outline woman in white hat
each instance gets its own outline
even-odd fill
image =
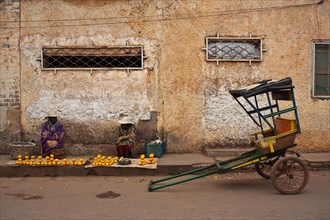
[[[65,156],[65,152],[63,147],[64,141],[64,131],[63,126],[59,121],[57,117],[57,113],[54,111],[50,111],[46,117],[47,121],[43,124],[41,133],[41,137],[42,153],[45,156],[52,154],[57,158],[64,158]]]
[[[135,156],[134,155],[136,146],[136,135],[135,130],[136,132],[135,126],[130,117],[126,116],[123,116],[118,122],[120,123],[120,127],[118,129],[118,137],[116,142],[116,146],[118,155],[118,157],[126,157],[126,158]]]

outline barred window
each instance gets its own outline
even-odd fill
[[[235,38],[213,37],[206,37],[206,61],[217,61],[215,62],[223,61],[245,61],[249,62],[254,61],[262,61],[262,38]]]
[[[124,47],[104,47],[100,48],[92,47],[88,48],[66,47],[48,47],[42,48],[41,60],[42,62],[42,70],[51,70],[64,69],[68,70],[87,69],[143,69],[143,46],[126,46]]]
[[[330,96],[330,41],[316,41],[314,42],[313,43],[313,97],[320,98],[329,98]]]

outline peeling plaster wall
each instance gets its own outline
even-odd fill
[[[19,21],[20,17],[20,1],[16,0],[6,0],[0,2],[0,21],[7,21],[13,28],[8,28],[0,29],[0,36],[1,42],[0,47],[0,152],[5,153],[9,152],[8,146],[8,142],[13,141],[18,141],[21,137],[20,105],[20,64],[19,41],[19,32],[20,34],[19,25],[14,21]]]
[[[34,23],[35,28],[23,28],[21,37],[22,75],[22,113],[22,122],[24,129],[24,139],[38,141],[39,139],[41,123],[49,110],[54,108],[58,111],[59,117],[65,128],[65,137],[68,149],[75,144],[113,144],[116,138],[115,130],[120,114],[126,114],[132,117],[136,124],[141,120],[147,121],[151,119],[151,114],[158,102],[159,91],[154,87],[159,84],[158,71],[156,65],[160,56],[160,46],[154,35],[154,31],[150,30],[149,36],[142,37],[137,35],[133,28],[138,28],[140,25],[128,24],[119,25],[115,23],[109,27],[106,25],[94,26],[92,21],[91,25],[75,27],[70,26],[59,28],[49,28],[47,22]],[[42,71],[39,59],[41,47],[54,46],[92,47],[142,45],[147,57],[144,61],[145,65],[143,70],[96,70],[92,72],[88,71]],[[117,1],[111,4],[101,1],[93,3],[89,1],[63,1],[63,4],[54,4],[54,1],[35,1],[31,2],[22,1],[22,20],[59,20],[63,18],[71,19],[73,15],[79,18],[84,18],[88,10],[88,16],[97,17],[110,11],[127,16],[145,5],[137,2],[129,6],[123,1]],[[44,29],[38,27],[45,25]]]
[[[152,87],[154,74],[152,64],[145,63],[147,68],[141,71],[133,71],[127,72],[122,70],[116,71],[93,71],[92,73],[88,71],[40,71],[40,62],[35,59],[40,56],[41,45],[52,45],[46,39],[36,35],[22,38],[22,45],[21,52],[24,58],[24,76],[26,92],[24,95],[24,103],[28,100],[28,104],[24,108],[25,115],[24,119],[28,120],[27,127],[29,131],[28,125],[40,124],[40,120],[43,119],[52,108],[56,109],[59,113],[61,120],[65,122],[67,134],[67,139],[71,142],[94,143],[112,143],[115,135],[110,128],[115,126],[120,114],[127,114],[131,116],[136,123],[140,120],[145,120],[150,119],[150,114],[153,104],[152,100],[154,93],[148,88]],[[90,41],[97,42],[102,42],[103,38],[99,39],[96,37],[88,36],[86,37],[80,37],[77,42],[74,39],[62,37],[58,39],[53,37],[51,41],[56,41],[57,45],[80,46],[88,46]],[[148,58],[151,62],[155,58],[156,52],[153,48],[157,48],[154,42],[146,39],[129,38],[118,40],[125,42],[129,41],[133,45],[144,45],[148,53]],[[113,45],[124,45],[108,36],[107,42],[115,41]],[[39,130],[38,126],[32,127],[34,135]],[[30,90],[31,86],[36,89]]]
[[[262,79],[280,79],[291,75],[296,86],[296,96],[303,133],[298,138],[299,149],[303,151],[320,151],[329,150],[329,119],[330,104],[328,100],[311,99],[312,71],[312,59],[311,40],[316,39],[330,39],[329,23],[330,19],[329,6],[329,1],[325,1],[321,4],[317,4],[317,1],[246,1],[242,2],[234,1],[202,1],[204,2],[194,1],[189,4],[177,1],[173,4],[172,13],[186,12],[197,15],[202,14],[206,16],[198,18],[167,23],[164,40],[164,45],[168,42],[176,42],[176,44],[166,45],[167,55],[171,51],[177,51],[179,56],[171,57],[164,56],[161,63],[166,66],[171,66],[167,70],[163,69],[164,77],[164,124],[168,142],[172,144],[170,149],[176,152],[199,150],[203,147],[235,147],[250,146],[250,134],[259,130],[229,94],[228,90],[243,87]],[[207,36],[216,36],[217,32],[222,36],[248,37],[250,33],[254,36],[264,37],[264,48],[268,51],[264,53],[263,62],[253,64],[234,62],[221,62],[218,67],[215,63],[205,62],[205,54],[201,51],[205,46],[203,39]]]
[[[40,124],[50,107],[56,108],[66,128],[67,143],[96,144],[114,143],[114,131],[118,117],[122,113],[131,115],[137,123],[140,120],[146,122],[151,118],[151,112],[156,112],[157,133],[167,143],[167,152],[188,152],[201,151],[203,147],[235,147],[250,146],[250,134],[257,129],[245,113],[229,94],[229,90],[245,86],[261,79],[278,79],[291,76],[295,85],[296,98],[303,132],[298,138],[299,148],[304,151],[323,151],[329,149],[329,113],[330,109],[329,100],[311,99],[312,73],[312,52],[311,43],[313,39],[330,39],[330,4],[328,0],[318,5],[316,0],[280,1],[232,1],[194,0],[190,1],[156,0],[127,1],[123,0],[105,1],[53,1],[21,0],[20,54],[21,58],[21,97],[22,123],[24,138],[28,140],[39,140]],[[146,57],[144,70],[127,72],[120,70],[88,71],[42,71],[39,59],[41,47],[54,45],[83,47],[98,46],[143,45]],[[205,36],[216,36],[217,32],[221,36],[248,37],[250,33],[254,36],[264,37],[264,47],[268,51],[264,52],[263,61],[250,64],[241,62],[225,62],[218,64],[205,61]]]
[[[123,71],[93,71],[92,73],[88,71],[40,71],[40,61],[34,59],[39,56],[41,48],[35,45],[50,45],[45,39],[41,39],[36,36],[26,38],[22,38],[22,55],[28,59],[24,60],[27,68],[33,69],[28,80],[39,88],[30,95],[36,97],[25,110],[30,119],[38,119],[47,115],[45,111],[53,107],[60,111],[63,119],[71,120],[86,121],[100,119],[117,120],[120,113],[125,113],[135,117],[135,119],[146,119],[150,118],[150,108],[151,104],[147,95],[148,85],[147,78],[149,73],[147,69],[142,71],[133,70],[129,72]],[[58,45],[88,45],[89,40],[99,42],[98,38],[90,36],[85,38],[86,41],[76,42],[69,38],[54,39]],[[153,54],[152,48],[154,47],[153,43],[146,40],[140,40],[136,39],[134,44],[147,46],[148,51]],[[123,45],[120,43],[113,43],[116,45]],[[155,59],[152,55],[148,59]],[[113,41],[109,37],[108,42]],[[124,40],[129,42],[129,39]]]

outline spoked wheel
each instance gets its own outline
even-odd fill
[[[272,168],[277,161],[279,160],[279,156],[271,158],[270,158],[263,161],[255,164],[255,167],[258,174],[266,179],[270,179],[270,175]]]
[[[304,189],[308,182],[309,178],[309,174],[308,169],[305,163],[300,159],[296,157],[284,157],[276,162],[271,171],[270,175],[272,184],[276,190],[283,194],[296,194],[300,192]]]

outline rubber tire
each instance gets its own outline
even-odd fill
[[[270,175],[273,165],[279,160],[279,156],[277,157],[266,159],[266,160],[255,164],[255,168],[258,174],[262,177],[266,179],[270,179]],[[267,167],[268,165],[270,172],[269,170],[269,174],[266,172],[264,172],[262,166],[265,164],[263,163],[267,163]],[[272,162],[271,166],[269,167],[268,163],[271,162]]]
[[[277,191],[283,194],[297,194],[301,192],[305,187],[307,184],[309,180],[309,172],[307,167],[305,163],[300,159],[299,158],[290,156],[291,157],[285,157],[277,161],[273,167],[270,175],[272,184]],[[281,186],[277,180],[283,176],[280,169],[284,168],[283,165],[288,162],[292,162],[292,164],[297,164],[301,167],[304,174],[302,183],[301,183],[299,187],[294,190],[289,190],[285,189]],[[291,172],[291,169],[285,169],[286,172]],[[288,177],[290,180],[295,177],[293,175],[292,178]]]

